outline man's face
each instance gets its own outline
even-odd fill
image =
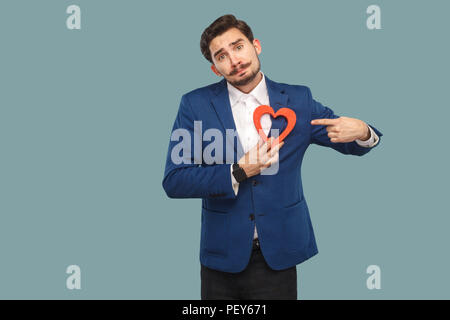
[[[224,76],[226,80],[236,87],[243,86],[249,83],[258,75],[260,68],[260,62],[258,56],[262,50],[258,39],[254,39],[252,44],[243,33],[236,28],[232,28],[213,39],[209,46],[213,62],[212,69],[216,74]]]

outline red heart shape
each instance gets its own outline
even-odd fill
[[[269,113],[273,118],[277,118],[279,116],[284,116],[287,120],[287,124],[286,128],[280,135],[277,139],[276,143],[283,141],[286,137],[293,129],[295,125],[296,121],[296,116],[295,112],[291,109],[285,107],[280,109],[275,114],[273,108],[267,105],[259,105],[255,110],[253,114],[253,118],[254,124],[259,134],[264,141],[268,141],[268,138],[263,131],[260,123],[260,119],[263,114]]]

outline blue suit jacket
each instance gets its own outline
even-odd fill
[[[170,198],[202,198],[200,261],[203,265],[213,269],[235,273],[244,270],[250,259],[255,223],[257,228],[261,251],[268,265],[275,270],[286,269],[302,262],[318,253],[308,208],[303,192],[301,176],[301,166],[304,154],[309,145],[313,143],[332,148],[344,154],[363,155],[373,149],[359,146],[356,142],[344,143],[334,143],[330,141],[325,126],[311,126],[310,120],[320,118],[338,118],[331,109],[314,100],[308,87],[304,86],[283,84],[272,81],[265,76],[271,106],[275,112],[282,107],[289,107],[296,113],[297,119],[295,127],[285,140],[285,144],[279,152],[279,169],[276,175],[256,175],[239,184],[238,196],[233,192],[230,170],[230,162],[225,159],[226,151],[224,146],[222,163],[207,164],[194,161],[194,152],[184,154],[187,163],[175,164],[171,161],[172,150],[180,141],[170,141],[163,181],[163,187]],[[191,133],[190,151],[194,151],[194,121],[202,121],[202,131],[212,128],[220,130],[225,138],[225,129],[236,129],[232,113],[225,78],[220,82],[183,94],[173,130],[184,128]],[[282,117],[272,118],[272,127],[283,131],[287,121]],[[233,151],[236,160],[240,158],[241,146],[238,138]],[[378,136],[382,136],[381,132],[371,126]],[[201,151],[211,142],[203,142]]]

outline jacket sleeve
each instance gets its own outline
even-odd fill
[[[321,146],[330,147],[336,150],[341,153],[361,156],[367,153],[381,143],[381,139],[374,147],[364,147],[359,145],[356,141],[345,143],[339,143],[331,142],[325,125],[311,125],[311,138],[310,142]],[[309,105],[311,109],[311,119],[309,120],[326,118],[333,119],[338,118],[331,109],[322,105],[320,102],[313,100],[311,92],[309,88],[307,88],[307,100]],[[372,125],[368,124],[373,130],[377,135],[380,139],[383,134]]]
[[[202,159],[203,147],[201,140],[202,133],[194,132],[194,123],[195,117],[192,108],[186,95],[183,95],[177,115],[173,127],[167,155],[163,180],[162,185],[169,198],[217,198],[221,199],[236,198],[232,185],[230,170],[231,164],[216,164],[206,165]],[[194,139],[201,145],[194,149]],[[180,148],[181,144],[185,147]]]

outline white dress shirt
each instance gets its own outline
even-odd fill
[[[270,105],[267,87],[264,74],[262,72],[262,79],[254,89],[248,94],[244,93],[227,82],[228,93],[233,116],[236,127],[237,133],[241,142],[244,153],[246,153],[258,143],[259,135],[253,123],[253,113],[256,108],[261,105]],[[370,137],[367,141],[355,140],[360,146],[369,147],[373,147],[378,143],[379,138],[369,125]],[[270,114],[264,114],[261,118],[261,126],[267,137],[270,130],[272,123]],[[232,185],[236,196],[238,193],[239,184],[231,173]],[[258,237],[255,224],[254,238]],[[230,170],[232,171],[232,166],[230,166]]]

